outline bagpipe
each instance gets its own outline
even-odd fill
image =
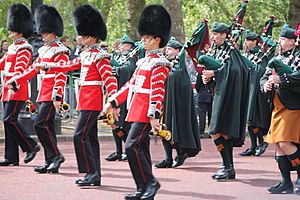
[[[261,40],[263,41],[261,45],[261,49],[250,59],[251,63],[255,66],[259,65],[263,60],[265,58],[269,58],[275,51],[277,44],[277,42],[276,42],[271,39],[274,22],[275,17],[272,15],[269,20],[265,23],[265,25],[263,29],[263,32]]]
[[[284,75],[285,74],[290,74],[294,72],[300,68],[300,61],[299,63],[300,57],[300,53],[295,59],[295,60],[292,65],[288,65],[283,63],[281,59],[275,58],[274,58],[268,63],[268,67],[275,70],[276,73],[280,76]]]
[[[137,41],[139,42],[135,42],[135,48],[132,49],[126,56],[122,56],[116,59],[112,57],[110,63],[112,67],[112,72],[114,76],[118,75],[118,71],[117,69],[123,65],[130,59],[137,55],[137,53],[139,54],[138,57],[141,58],[143,57],[144,49],[144,43],[141,41]]]
[[[234,16],[233,22],[230,26],[228,30],[229,33],[226,40],[227,41],[227,45],[225,49],[220,53],[216,59],[212,58],[209,54],[211,53],[209,52],[204,55],[201,55],[198,60],[198,64],[203,65],[205,65],[205,68],[209,70],[214,70],[219,69],[222,65],[226,63],[230,57],[230,54],[233,49],[235,49],[235,47],[239,39],[243,34],[245,30],[243,26],[242,25],[243,21],[246,11],[248,0],[243,0],[243,1],[239,10],[235,17]],[[214,48],[209,49],[213,51]]]

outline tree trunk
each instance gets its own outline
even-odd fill
[[[185,35],[183,19],[182,11],[182,7],[181,0],[164,0],[164,4],[169,12],[172,20],[172,24],[171,35],[175,37],[176,37],[177,40],[183,43],[185,42]]]
[[[127,0],[126,8],[127,10],[127,17],[128,15],[127,21],[128,19],[127,28],[128,34],[130,38],[134,40],[138,40],[139,39],[138,32],[138,24],[141,12],[145,6],[145,0]]]
[[[107,21],[107,18],[109,14],[110,10],[112,6],[113,1],[111,0],[103,0],[102,3],[102,5],[97,7],[100,8],[101,8],[101,13],[103,17],[105,22]]]
[[[288,19],[289,26],[295,28],[295,27],[300,21],[300,1],[298,0],[290,0],[289,14]]]

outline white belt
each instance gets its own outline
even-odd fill
[[[150,94],[151,90],[150,92],[150,89],[137,87],[134,87],[133,90],[133,92],[137,93]]]
[[[46,74],[42,75],[42,78],[53,78],[57,75],[55,74]]]
[[[102,85],[102,81],[79,81],[79,85],[82,86],[91,86],[96,85],[97,87],[97,85],[101,86]]]
[[[4,72],[4,75],[7,76],[14,76],[16,74],[13,72]]]

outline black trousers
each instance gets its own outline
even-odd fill
[[[52,101],[50,102],[42,102],[39,106],[38,114],[37,115],[35,120],[34,125],[36,132],[37,135],[44,149],[45,161],[45,163],[51,163],[54,157],[60,155],[60,152],[57,145],[57,141],[54,122],[55,118],[55,112],[56,114],[55,108]]]
[[[128,159],[128,162],[134,179],[138,189],[143,189],[150,180],[154,179],[152,172],[152,166],[149,146],[150,144],[150,140],[149,133],[151,129],[150,123],[133,122],[125,143],[125,148]]]
[[[5,133],[5,159],[6,159],[13,162],[18,162],[19,160],[19,149],[18,147],[20,146],[23,152],[30,152],[37,144],[37,142],[33,139],[30,136],[20,124],[18,121],[18,116],[22,108],[24,107],[25,103],[24,101],[6,101],[8,102],[3,102],[4,111],[3,118]]]
[[[208,116],[208,125],[210,124],[212,109],[212,102],[205,103],[203,102],[198,102],[199,117],[199,121],[200,125],[199,124],[200,130],[200,134],[204,134],[206,125],[206,112]]]
[[[74,143],[79,172],[80,173],[93,173],[97,170],[101,177],[100,164],[100,151],[97,133],[98,132],[97,123],[97,117],[101,111],[92,111],[84,110],[80,111],[75,130],[74,139]]]

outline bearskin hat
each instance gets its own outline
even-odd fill
[[[105,40],[107,35],[107,30],[106,25],[100,12],[98,9],[88,4],[84,4],[77,7],[75,9],[73,13],[75,27],[78,35],[83,36],[92,36],[102,40]]]
[[[35,13],[36,31],[37,29],[38,34],[45,33],[53,33],[57,36],[59,36],[59,37],[63,35],[64,28],[63,25],[63,21],[60,15],[56,9],[54,7],[42,4],[36,8]]]
[[[28,38],[33,32],[33,20],[32,15],[29,9],[24,5],[20,3],[15,3],[17,4],[14,4],[9,8],[7,18],[7,27],[9,31],[11,31],[24,34],[23,35],[23,37]]]
[[[140,17],[139,23],[138,26],[138,31],[140,36],[146,35],[150,35],[160,37],[161,39],[160,48],[164,47],[166,45],[170,38],[171,22],[171,18],[168,12],[163,6],[159,5],[148,5],[143,11]]]

